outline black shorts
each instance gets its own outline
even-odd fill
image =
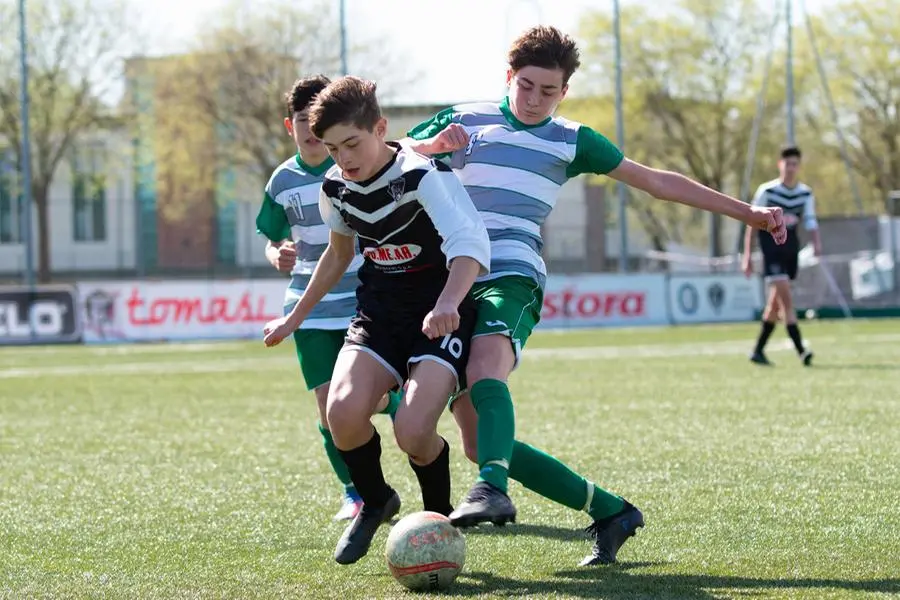
[[[759,241],[763,259],[763,277],[766,281],[787,280],[793,281],[796,277],[798,269],[798,262],[800,243],[795,231],[789,229],[787,238],[784,244],[778,246],[769,233],[759,231]]]
[[[411,310],[401,304],[397,308],[380,310],[376,307],[368,311],[361,305],[348,330],[344,348],[360,348],[372,355],[392,373],[401,387],[408,378],[411,365],[424,360],[431,360],[446,366],[457,379],[457,390],[465,388],[465,371],[469,355],[472,335],[476,321],[477,312],[475,304],[471,298],[466,298],[459,308],[460,326],[454,333],[432,340],[421,331],[424,318],[431,309]]]
[[[763,276],[766,281],[785,280],[795,280],[798,269],[798,253],[794,252],[763,252]]]

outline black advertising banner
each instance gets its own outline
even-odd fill
[[[81,322],[75,287],[49,286],[39,286],[32,289],[25,287],[0,287],[0,345],[76,343],[81,342]]]

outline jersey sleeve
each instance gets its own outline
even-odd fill
[[[349,237],[353,237],[355,233],[344,221],[338,212],[334,207],[330,198],[322,188],[319,197],[319,210],[324,223],[335,233]]]
[[[452,106],[439,112],[432,117],[418,124],[407,132],[408,137],[415,140],[424,140],[433,137],[442,131],[453,122],[455,112]]]
[[[606,174],[617,168],[625,158],[623,152],[606,137],[587,126],[583,125],[578,128],[576,143],[576,152],[574,158],[567,168],[566,175],[571,178],[584,173]]]
[[[263,235],[272,242],[279,242],[286,239],[290,239],[291,235],[290,226],[284,208],[273,199],[267,190],[264,195],[264,198],[256,219],[256,224],[257,232]]]
[[[419,183],[419,200],[443,240],[441,247],[447,259],[448,266],[453,259],[460,256],[470,257],[478,262],[481,267],[480,275],[488,274],[490,267],[490,243],[485,225],[463,185],[449,167],[437,161],[433,161],[435,168],[428,172]]]
[[[818,223],[815,208],[815,196],[811,191],[807,198],[804,210],[804,228],[808,231],[818,230]]]

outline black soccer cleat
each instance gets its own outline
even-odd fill
[[[452,505],[448,505],[445,507],[433,507],[423,506],[423,510],[433,512],[449,517],[453,513],[454,509]]]
[[[750,361],[756,364],[766,366],[771,366],[773,365],[765,355],[763,352],[753,352],[750,357]]]
[[[449,515],[451,524],[459,528],[471,527],[483,522],[490,522],[497,526],[502,526],[509,522],[514,523],[516,518],[516,510],[508,495],[490,483],[483,481],[479,481],[472,487],[459,507]]]
[[[344,531],[335,549],[334,558],[339,564],[351,564],[356,562],[366,555],[379,526],[383,523],[387,522],[399,512],[401,504],[401,500],[396,492],[392,490],[391,495],[383,507],[370,507],[364,504],[361,510]]]
[[[814,356],[813,351],[807,350],[802,353],[800,357],[802,361],[804,366],[812,366],[812,360]]]
[[[641,511],[626,501],[623,509],[618,513],[604,519],[594,521],[586,530],[595,539],[591,554],[581,561],[580,566],[587,566],[611,564],[616,561],[617,553],[626,540],[635,535],[637,529],[644,526],[644,519]]]

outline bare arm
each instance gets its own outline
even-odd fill
[[[478,261],[468,256],[458,256],[451,261],[449,275],[441,294],[435,305],[447,305],[457,308],[469,292],[482,269]]]
[[[809,234],[813,245],[814,251],[816,256],[821,256],[822,250],[821,243],[821,239],[816,212],[816,202],[814,194],[810,193],[806,203],[804,214],[804,222],[805,228]]]
[[[460,319],[457,308],[469,292],[478,275],[487,273],[490,268],[490,241],[483,222],[464,187],[448,167],[435,162],[435,168],[423,177],[419,184],[420,202],[443,240],[441,248],[447,259],[449,270],[448,279],[433,309],[424,319],[422,331],[431,339],[454,332],[459,327]]]
[[[354,257],[355,251],[354,237],[344,235],[331,231],[328,246],[320,258],[309,283],[301,298],[287,316],[286,321],[293,330],[303,322],[313,309],[336,284],[340,281]]]
[[[625,158],[618,167],[610,172],[609,176],[630,186],[644,191],[659,199],[676,202],[704,210],[724,215],[752,225],[753,212],[748,204],[716,191],[675,172],[654,169]]]
[[[743,245],[743,256],[748,257],[751,255],[753,247],[753,231],[752,227],[748,226],[745,229]]]
[[[820,256],[822,252],[821,239],[820,232],[818,228],[813,230],[809,231],[810,236],[816,255]]]

